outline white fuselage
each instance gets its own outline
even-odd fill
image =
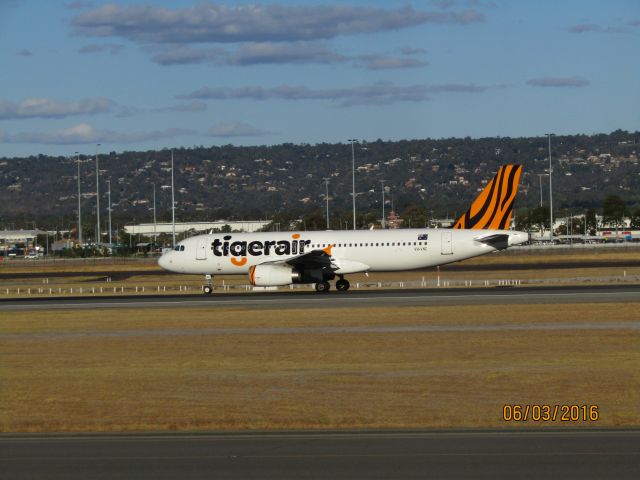
[[[476,239],[490,235],[508,235],[508,247],[528,241],[528,233],[506,230],[413,229],[350,231],[318,231],[242,233],[220,233],[199,235],[180,241],[173,250],[165,252],[159,260],[159,265],[166,270],[188,274],[222,275],[247,274],[251,266],[272,262],[279,262],[316,250],[323,250],[329,254],[336,267],[335,274],[346,274],[367,271],[399,271],[431,267],[463,260],[496,251],[494,247]]]

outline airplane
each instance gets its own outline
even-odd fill
[[[202,288],[203,294],[212,294],[213,288],[212,279],[214,275],[248,275],[251,285],[261,287],[283,286],[293,284],[314,284],[317,292],[328,292],[331,287],[329,281],[336,279],[334,288],[341,293],[349,290],[350,284],[345,275],[364,272],[397,271],[427,268],[459,261],[505,249],[529,241],[529,233],[508,230],[518,187],[522,166],[509,164],[502,166],[476,199],[466,213],[459,218],[452,228],[425,228],[347,231],[308,231],[201,234],[181,241],[161,256],[158,262],[163,269],[177,273],[205,275],[206,284]]]

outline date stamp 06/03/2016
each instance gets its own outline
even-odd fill
[[[503,404],[502,419],[507,422],[525,422],[529,421],[540,422],[597,422],[600,416],[599,405],[594,404],[590,405],[586,404],[581,405],[577,404]]]

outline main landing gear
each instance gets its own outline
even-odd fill
[[[208,274],[205,277],[206,284],[202,286],[202,290],[203,294],[207,295],[211,295],[213,291],[213,284],[212,275]]]
[[[350,286],[349,282],[341,276],[339,280],[335,284],[336,290],[340,292],[344,292],[348,290]],[[330,284],[326,281],[322,281],[324,282],[319,282],[315,284],[315,288],[317,292],[322,293],[327,293],[330,289]]]
[[[350,284],[347,280],[342,277],[340,277],[340,279],[336,282],[335,286],[338,291],[346,291],[350,288]]]

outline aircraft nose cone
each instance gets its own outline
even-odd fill
[[[164,254],[158,259],[158,265],[162,268],[166,270],[169,270],[170,263],[169,258],[171,254],[172,253],[168,252]]]

